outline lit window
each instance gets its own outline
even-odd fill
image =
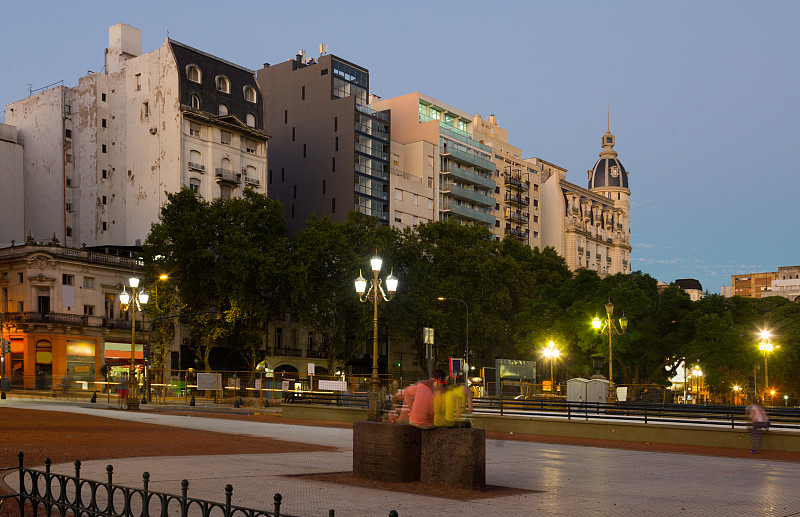
[[[224,116],[229,114],[229,110],[227,105],[223,104],[220,104],[218,109],[218,113],[220,116]]]
[[[257,102],[256,93],[255,89],[250,86],[245,86],[244,89],[244,94],[245,100],[252,103],[256,103]]]
[[[256,125],[256,118],[254,114],[250,113],[249,112],[246,116],[246,125],[250,127],[255,127]]]
[[[198,96],[196,95],[191,95],[191,107],[195,109],[200,109],[200,100]]]
[[[230,93],[230,82],[227,77],[221,75],[216,77],[216,84],[217,90],[226,93]]]
[[[187,77],[190,81],[198,83],[202,83],[202,78],[200,70],[196,65],[188,65],[186,71],[187,69]]]

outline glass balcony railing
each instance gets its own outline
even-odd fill
[[[440,153],[444,156],[448,155],[461,162],[486,171],[492,174],[496,169],[496,165],[491,161],[461,150],[450,147],[446,148],[440,146]]]
[[[463,219],[480,222],[489,225],[494,225],[496,220],[494,216],[456,203],[448,200],[441,202],[440,209],[443,212],[448,212]]]
[[[446,183],[441,186],[441,192],[448,193],[453,196],[473,202],[488,207],[494,207],[496,203],[493,197],[464,188],[452,183]]]
[[[439,124],[439,128],[441,133],[448,137],[479,149],[490,154],[492,153],[492,148],[478,141],[473,139],[471,134],[467,132],[448,125],[440,121]]]
[[[376,138],[385,142],[389,142],[389,136],[388,132],[382,131],[372,127],[356,122],[355,125],[355,129],[356,131]]]
[[[356,164],[354,168],[356,172],[369,177],[381,179],[385,181],[389,181],[389,173],[387,172],[371,168],[361,164]]]
[[[384,161],[388,161],[388,153],[381,150],[376,149],[370,146],[358,143],[355,143],[355,150],[364,154],[375,158]]]
[[[363,185],[355,185],[355,192],[373,197],[380,199],[384,201],[388,201],[389,197],[389,193],[379,190],[373,189]]]
[[[495,190],[496,182],[490,178],[485,177],[479,174],[459,167],[449,160],[443,166],[441,172],[444,174],[449,174],[463,181],[483,187],[489,190]]]
[[[389,118],[387,114],[374,110],[368,106],[356,104],[357,110],[361,112],[374,117],[388,122]]]

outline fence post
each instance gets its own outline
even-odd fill
[[[232,513],[231,510],[231,504],[233,488],[234,487],[230,484],[225,485],[226,502],[225,517],[230,517]]]
[[[274,496],[274,502],[275,514],[274,512],[275,517],[280,517],[280,509],[282,497],[280,493],[276,493]]]
[[[186,499],[188,496],[188,491],[189,481],[185,479],[181,481],[181,495],[182,493],[181,502],[181,517],[188,517],[188,503]]]
[[[20,512],[20,517],[25,517],[25,513],[24,509],[25,507],[23,493],[24,495],[24,485],[23,464],[24,452],[19,451],[17,455],[18,456],[19,474],[19,498],[18,500]]]

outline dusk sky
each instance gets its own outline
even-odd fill
[[[800,136],[800,2],[683,1],[667,2],[475,2],[467,1],[337,2],[204,1],[184,2],[35,1],[2,3],[0,105],[28,96],[29,83],[34,90],[61,81],[73,87],[87,71],[102,72],[109,25],[123,22],[143,30],[143,53],[156,49],[168,37],[253,70],[289,59],[303,48],[311,58],[318,55],[319,42],[327,44],[328,52],[370,69],[371,93],[387,98],[419,91],[471,114],[493,115],[525,157],[538,157],[568,169],[567,180],[583,186],[599,154],[608,108],[618,156],[630,173],[632,267],[669,283],[678,278],[696,278],[713,294],[730,283],[730,274],[776,271],[779,266],[800,265],[800,239],[796,232],[800,213],[798,157],[790,158]]]

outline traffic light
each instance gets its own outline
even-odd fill
[[[10,353],[10,341],[3,339],[2,342],[2,352],[5,353]]]
[[[398,368],[401,368],[402,366],[401,362],[398,361],[396,364],[397,369]]]

